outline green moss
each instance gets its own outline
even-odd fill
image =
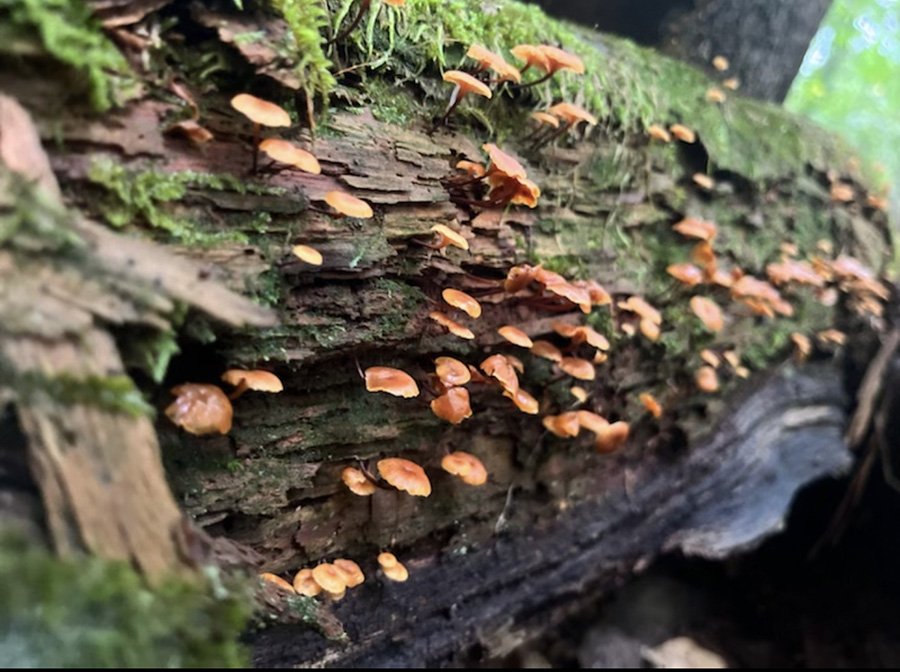
[[[90,101],[95,110],[104,111],[125,101],[127,89],[132,88],[128,65],[121,53],[102,33],[100,23],[93,17],[91,8],[80,0],[0,0],[0,52],[15,52],[17,45],[21,47],[23,34],[34,33],[43,48],[55,59],[83,74],[86,80]]]
[[[59,254],[72,253],[85,248],[85,242],[72,230],[70,214],[42,190],[37,188],[21,175],[9,172],[0,165],[0,245],[10,245],[27,252],[44,253],[52,251]]]
[[[104,157],[93,163],[88,175],[90,181],[104,189],[104,196],[96,205],[107,222],[114,227],[123,227],[138,221],[144,221],[153,228],[167,233],[183,243],[195,245],[210,245],[229,240],[245,243],[248,239],[241,232],[206,232],[199,230],[197,223],[173,214],[167,204],[178,202],[185,197],[189,188],[246,193],[252,190],[259,193],[260,188],[252,188],[233,176],[198,173],[191,171],[163,173],[152,170],[129,170]]]
[[[319,0],[269,0],[274,10],[284,18],[293,34],[296,45],[296,56],[298,60],[296,70],[301,82],[301,86],[308,96],[318,95],[325,99],[334,86],[335,80],[330,71],[332,63],[324,53],[322,31],[328,24],[327,5]]]
[[[64,561],[8,535],[0,539],[0,625],[4,665],[11,667],[157,668],[188,667],[245,667],[250,660],[237,641],[249,616],[252,594],[249,588],[219,577],[215,570],[209,570],[206,579],[193,582],[171,579],[151,590],[140,575],[126,563],[87,558]]]

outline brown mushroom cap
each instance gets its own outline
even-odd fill
[[[256,124],[272,127],[287,127],[291,125],[291,119],[287,112],[278,105],[245,93],[234,96],[231,101],[232,107]]]
[[[622,446],[627,440],[630,430],[628,423],[622,421],[618,421],[601,430],[596,436],[595,446],[596,452],[606,453],[613,452]]]
[[[481,369],[490,376],[498,380],[503,388],[513,394],[519,390],[518,378],[514,369],[504,355],[500,354],[495,354],[484,360],[480,365]]]
[[[453,334],[461,338],[472,340],[476,337],[471,330],[456,322],[443,313],[436,311],[429,313],[429,318],[448,329]]]
[[[468,453],[457,451],[449,454],[444,457],[441,462],[441,468],[453,475],[458,476],[464,483],[475,486],[479,486],[486,483],[488,473],[481,460],[474,456]]]
[[[351,588],[361,584],[365,581],[365,576],[360,567],[357,563],[351,560],[341,558],[334,561],[335,568],[344,575],[346,582],[346,587]]]
[[[474,319],[479,318],[482,314],[482,308],[479,302],[467,293],[451,288],[447,288],[442,291],[442,297],[448,304],[465,312]]]
[[[314,597],[322,592],[323,588],[316,582],[313,576],[313,570],[308,568],[298,571],[293,580],[293,587],[296,593],[308,597]]]
[[[661,332],[660,325],[653,321],[647,318],[641,318],[639,325],[641,332],[645,337],[654,342],[659,339]]]
[[[442,384],[449,387],[454,387],[467,384],[471,379],[471,373],[467,365],[456,359],[451,357],[439,357],[435,359],[436,373]]]
[[[570,393],[574,396],[579,403],[583,403],[587,400],[588,396],[588,392],[583,388],[579,386],[572,386],[570,389]]]
[[[370,496],[377,490],[376,485],[369,480],[362,471],[353,467],[347,467],[342,472],[341,476],[344,483],[354,494],[361,496]]]
[[[497,331],[504,339],[515,345],[526,348],[530,348],[534,345],[530,337],[521,330],[515,327],[507,325],[499,328]]]
[[[172,422],[194,435],[202,435],[214,433],[227,434],[232,424],[233,408],[229,399],[218,386],[204,384],[187,383],[174,387],[171,391],[177,398],[166,408],[165,413]]]
[[[504,288],[506,292],[513,294],[527,287],[536,277],[538,268],[525,264],[518,266],[513,266],[509,271],[506,279],[504,283]]]
[[[685,218],[673,225],[673,230],[686,236],[700,239],[707,242],[711,242],[717,234],[717,226],[712,222],[689,217]]]
[[[570,411],[555,416],[549,415],[542,418],[542,423],[547,430],[559,437],[563,438],[576,437],[580,430],[581,426],[579,422],[578,412]]]
[[[436,416],[453,424],[458,424],[464,420],[472,416],[469,394],[465,388],[461,387],[454,387],[432,401],[430,405],[432,410]]]
[[[258,148],[275,161],[291,165],[305,172],[313,174],[321,174],[320,164],[314,155],[288,141],[274,138],[262,140]]]
[[[718,368],[722,362],[719,357],[716,353],[709,349],[705,349],[701,351],[700,356],[703,361],[714,368]]]
[[[452,245],[461,249],[465,250],[469,249],[468,241],[462,236],[445,225],[441,224],[434,224],[430,230],[440,235],[441,239],[440,246],[443,247],[448,245]]]
[[[374,392],[384,392],[404,398],[418,397],[419,390],[415,380],[407,373],[399,369],[388,367],[376,366],[366,369],[365,374],[366,390]]]
[[[444,81],[450,82],[460,87],[459,98],[470,92],[491,99],[492,93],[488,86],[471,75],[462,71],[454,70],[444,72],[442,77]]]
[[[687,263],[682,263],[678,264],[673,264],[667,267],[667,272],[675,278],[688,286],[694,286],[704,281],[704,275],[702,270],[693,264]]]
[[[459,160],[455,167],[459,170],[463,170],[472,177],[477,178],[483,177],[486,173],[486,171],[483,165],[479,163],[466,160]]]
[[[554,362],[561,362],[563,357],[562,352],[554,345],[548,341],[538,340],[533,342],[531,350],[532,354]]]
[[[620,302],[617,304],[620,309],[635,313],[643,319],[646,319],[658,325],[662,324],[662,317],[659,311],[652,306],[644,299],[638,296],[631,296],[628,300]]]
[[[233,386],[239,386],[243,385],[246,389],[274,393],[278,393],[283,391],[283,385],[279,378],[274,374],[270,372],[262,370],[249,370],[233,369],[225,372],[221,378],[224,382]]]
[[[539,413],[539,405],[537,400],[525,390],[518,388],[514,393],[504,389],[503,395],[511,399],[519,410],[525,413],[535,415]]]
[[[387,458],[379,461],[377,465],[380,475],[391,485],[400,490],[406,491],[411,495],[428,497],[432,491],[430,482],[422,467],[411,461],[400,458]]]
[[[317,250],[309,246],[303,245],[297,245],[292,247],[292,253],[302,261],[309,264],[318,266],[323,263],[323,258],[321,253]]]
[[[363,219],[371,218],[374,214],[370,205],[364,201],[342,191],[330,191],[325,196],[325,200],[329,205],[340,213],[347,216]]]
[[[724,320],[722,312],[719,306],[712,300],[708,298],[699,296],[694,296],[690,301],[690,305],[692,310],[695,314],[703,323],[705,327],[711,331],[716,332],[720,331],[724,326]]]
[[[610,424],[606,419],[599,415],[590,411],[581,410],[576,411],[577,419],[580,426],[595,434],[597,434],[606,429]]]
[[[330,593],[340,594],[347,588],[347,579],[344,573],[330,563],[322,563],[312,570],[313,579],[326,591]]]

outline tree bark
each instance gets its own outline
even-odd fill
[[[669,264],[689,261],[693,244],[670,229],[684,215],[716,220],[718,263],[762,278],[786,242],[812,258],[822,237],[878,269],[890,254],[890,236],[883,214],[865,203],[865,190],[844,167],[844,150],[825,135],[776,109],[735,96],[718,106],[703,99],[709,80],[688,67],[605,35],[569,32],[513,3],[500,3],[517,27],[535,19],[534,41],[567,41],[590,65],[585,78],[564,81],[605,117],[597,127],[534,150],[527,113],[560,97],[558,84],[496,92],[490,103],[467,103],[448,128],[429,129],[445,103],[431,44],[418,44],[436,20],[424,2],[402,20],[385,10],[371,20],[372,37],[361,36],[333,53],[345,75],[333,99],[343,106],[320,119],[316,135],[293,127],[283,135],[313,150],[323,167],[321,176],[269,166],[250,174],[252,129],[227,104],[248,80],[278,100],[296,100],[301,120],[312,95],[301,96],[296,57],[271,40],[289,39],[288,24],[270,10],[241,12],[226,2],[214,14],[200,5],[149,10],[126,43],[162,17],[178,27],[163,33],[164,74],[135,65],[144,90],[124,108],[99,116],[73,116],[50,105],[65,83],[14,69],[0,75],[1,85],[35,115],[77,232],[94,242],[88,263],[51,251],[52,265],[80,280],[61,300],[81,327],[79,345],[103,340],[105,375],[122,374],[136,323],[159,333],[176,324],[180,352],[158,384],[145,372],[129,369],[156,410],[172,401],[167,388],[187,381],[216,383],[225,368],[268,368],[285,381],[281,395],[248,393],[235,401],[235,424],[226,437],[190,437],[159,412],[143,446],[152,454],[157,436],[175,500],[206,533],[252,550],[262,561],[256,569],[285,575],[337,556],[357,559],[369,578],[339,603],[315,603],[266,590],[265,599],[284,626],[254,637],[257,664],[434,664],[456,660],[479,644],[492,655],[538,632],[579,604],[578,593],[607,590],[669,549],[719,558],[752,546],[779,528],[794,492],[809,481],[850,467],[841,439],[846,401],[834,367],[786,365],[792,331],[811,333],[836,325],[856,337],[857,367],[864,367],[879,321],[825,305],[810,288],[783,287],[794,314],[773,319],[751,314],[720,287],[684,288],[667,274]],[[518,412],[493,384],[471,384],[474,417],[452,427],[431,414],[433,359],[449,354],[475,366],[497,351],[524,361],[521,383],[540,403],[540,417],[579,408],[631,423],[631,438],[620,454],[596,454],[591,437],[563,440],[550,435],[537,417]],[[455,202],[449,189],[458,159],[484,160],[481,144],[500,140],[542,190],[537,208],[490,208]],[[586,320],[613,343],[591,381],[574,381],[551,363],[503,342],[496,329],[509,324],[565,348],[552,323],[583,324]],[[501,284],[510,267],[526,260],[604,284],[614,300],[587,315],[536,287],[509,297]],[[423,464],[434,486],[428,499],[380,488],[370,499],[351,495],[340,481],[343,468],[399,455]],[[470,321],[474,342],[452,336],[428,318],[449,286],[481,296],[485,315]],[[399,366],[413,375],[424,391],[417,400],[366,392],[356,367]],[[752,380],[723,363],[720,394],[701,393],[694,382],[702,348],[740,352]],[[89,440],[74,442],[72,455],[103,453],[108,440],[130,443],[138,430],[118,425],[122,411],[106,409]],[[491,475],[485,487],[469,487],[439,469],[442,456],[458,449],[480,456]],[[4,402],[14,403],[31,451],[42,451],[41,427],[58,434],[65,419],[49,411],[36,421],[15,384]],[[349,191],[373,204],[372,220],[328,216],[320,204],[329,190]],[[195,104],[214,140],[200,146],[166,132],[167,122]],[[633,314],[619,304],[634,295],[645,296],[663,312],[660,340],[643,337]],[[726,310],[727,326],[715,334],[704,329],[687,307],[693,294],[712,295]],[[699,142],[666,144],[648,139],[644,129],[649,122],[692,124]],[[35,261],[17,233],[4,247],[15,282],[27,287]],[[374,557],[389,549],[411,569],[408,584],[390,584],[377,570]],[[433,224],[449,225],[468,238],[469,250],[431,250]],[[102,494],[109,513],[130,481],[104,484],[100,467],[85,489]],[[321,268],[299,263],[289,252],[295,243],[313,245],[325,256]],[[854,193],[849,203],[830,198],[828,171],[834,168]],[[155,238],[155,245],[110,233],[83,218],[129,225],[129,234]],[[373,66],[387,34],[399,45],[390,67]],[[224,291],[222,284],[272,306],[281,322],[272,327],[270,312]],[[650,391],[664,404],[661,418],[651,417],[638,398]],[[187,79],[191,103],[170,93],[175,76]],[[137,346],[137,354],[159,362],[160,346]],[[482,41],[513,46],[494,27]],[[123,475],[152,473],[144,464],[121,466]],[[46,502],[54,483],[34,470]],[[590,396],[581,406],[569,390],[577,382]],[[214,79],[200,76],[213,60],[219,69]],[[712,187],[694,181],[697,172],[714,177]],[[454,39],[448,17],[438,34]],[[32,349],[42,332],[25,332]],[[571,353],[594,357],[584,344]],[[31,298],[48,286],[35,280]],[[117,556],[99,543],[89,549]]]

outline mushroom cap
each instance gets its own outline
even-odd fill
[[[716,55],[712,60],[712,64],[716,70],[720,71],[724,71],[728,70],[730,66],[729,62],[727,58],[721,55]]]
[[[347,467],[342,471],[341,478],[350,491],[359,496],[370,496],[377,490],[376,485],[369,480],[362,471],[353,467]]]
[[[312,570],[313,579],[327,592],[332,593],[339,594],[347,588],[347,579],[344,573],[333,564],[329,563],[322,563]]]
[[[662,416],[663,408],[652,394],[648,392],[644,392],[639,395],[639,399],[644,406],[655,418],[659,418]]]
[[[437,224],[432,226],[430,230],[440,235],[442,239],[441,242],[441,246],[452,245],[464,250],[468,250],[469,246],[468,241],[462,236],[445,225],[441,224]]]
[[[587,400],[588,396],[588,392],[583,388],[579,386],[572,386],[570,389],[570,393],[575,397],[578,402],[583,403]]]
[[[710,393],[719,390],[719,384],[715,369],[710,366],[703,366],[698,370],[695,378],[697,386],[701,391]]]
[[[581,427],[595,434],[599,433],[610,425],[606,419],[599,415],[590,411],[580,410],[575,412],[577,416],[578,422]]]
[[[703,323],[705,327],[711,331],[716,332],[720,331],[724,326],[724,320],[722,312],[719,306],[712,300],[708,298],[699,296],[694,296],[690,301],[690,305],[692,310]]]
[[[500,82],[509,79],[519,83],[521,80],[521,75],[517,69],[507,63],[503,57],[479,45],[475,44],[468,49],[466,56],[479,62],[483,69],[490,69],[496,72],[500,77]]]
[[[351,560],[341,558],[334,561],[335,568],[345,576],[346,582],[346,587],[351,588],[363,583],[366,577],[357,563]]]
[[[504,354],[504,356],[515,371],[519,374],[524,374],[524,364],[519,358],[509,354]]]
[[[428,497],[431,493],[431,484],[422,467],[412,461],[401,458],[387,458],[380,460],[377,464],[380,475],[391,485],[400,490],[406,491],[411,495]]]
[[[475,339],[474,333],[469,329],[454,321],[443,313],[438,311],[429,312],[429,318],[435,321],[442,326],[446,327],[451,333],[459,337],[469,340]]]
[[[658,325],[662,323],[662,317],[658,310],[653,307],[644,299],[638,296],[631,296],[626,301],[617,303],[620,309],[636,313],[640,317],[648,320]]]
[[[483,165],[476,162],[465,160],[459,160],[455,167],[460,170],[463,170],[472,177],[482,177],[485,175],[486,171]]]
[[[526,348],[532,348],[534,344],[530,337],[526,333],[519,329],[509,325],[501,327],[496,331],[505,339],[515,345]]]
[[[524,180],[527,178],[525,169],[518,161],[508,154],[499,149],[495,143],[486,143],[482,145],[482,149],[487,152],[491,161],[491,167],[488,173],[495,174],[499,173],[509,178]]]
[[[313,570],[307,568],[298,571],[293,580],[293,587],[296,593],[308,597],[314,597],[322,592],[323,588],[316,582],[313,576]]]
[[[715,187],[715,182],[713,178],[703,173],[697,172],[692,175],[692,181],[696,184],[702,188],[706,190],[711,190]]]
[[[670,126],[669,130],[674,137],[689,144],[696,142],[696,135],[693,130],[682,124],[675,123]]]
[[[539,411],[539,402],[529,393],[521,388],[518,388],[514,393],[504,389],[503,395],[511,399],[519,410],[527,414],[536,415]]]
[[[568,411],[555,416],[549,415],[542,418],[542,423],[547,430],[561,438],[576,437],[580,430],[579,418],[577,412],[573,411]]]
[[[723,353],[723,356],[727,363],[733,368],[737,368],[740,364],[740,359],[736,351],[732,350]]]
[[[366,390],[373,392],[384,392],[404,398],[418,397],[419,390],[415,381],[410,375],[403,371],[395,368],[379,366],[366,368],[365,374]]]
[[[371,206],[366,202],[342,191],[330,191],[325,196],[325,200],[329,205],[340,213],[347,216],[363,219],[367,219],[373,217],[373,212]]]
[[[648,135],[652,138],[665,142],[671,142],[671,135],[664,127],[658,124],[652,124],[647,127]]]
[[[263,581],[280,589],[293,594],[295,591],[292,585],[284,579],[272,573],[267,572],[260,574],[259,578]]]
[[[314,155],[285,140],[273,138],[263,140],[258,148],[275,161],[291,165],[303,171],[313,174],[321,174],[320,164]]]
[[[513,294],[527,287],[536,278],[538,267],[531,266],[527,264],[511,267],[504,283],[504,288],[506,292]]]
[[[548,112],[553,115],[558,117],[569,125],[573,125],[581,121],[585,121],[592,126],[598,123],[597,119],[584,109],[579,106],[566,102],[561,102],[549,108]]]
[[[260,370],[250,370],[232,369],[227,371],[222,375],[221,379],[225,382],[233,386],[245,385],[246,389],[274,393],[283,392],[283,386],[282,381],[274,374],[268,371]]]
[[[704,276],[701,269],[689,263],[681,263],[679,264],[673,264],[667,267],[667,272],[681,282],[689,286],[694,286],[703,282]]]
[[[442,77],[444,81],[450,82],[460,87],[460,97],[470,92],[490,99],[492,95],[490,88],[484,83],[469,74],[462,71],[455,70],[445,71]]]
[[[503,388],[515,395],[519,388],[518,379],[515,371],[509,361],[501,354],[496,354],[489,357],[482,362],[480,366],[483,371],[490,376],[498,380]]]
[[[716,87],[710,87],[706,92],[706,97],[710,102],[719,103],[723,103],[727,98],[726,94],[720,89]]]
[[[405,582],[408,578],[408,571],[403,564],[402,565],[392,553],[386,552],[378,555],[378,560],[383,572],[388,579],[399,582]]]
[[[382,0],[387,4],[396,7],[401,7],[405,6],[405,4],[406,0]]]
[[[639,325],[641,332],[645,337],[654,342],[658,340],[661,332],[660,325],[648,318],[642,318]]]
[[[475,319],[479,318],[482,313],[482,307],[478,301],[468,294],[462,291],[450,288],[442,290],[442,297],[448,304],[465,312],[471,317]]]
[[[550,68],[550,64],[548,59],[541,48],[535,45],[520,44],[511,49],[511,53],[517,58],[525,62],[528,66],[532,66],[537,68],[544,72],[549,72]]]
[[[435,370],[442,384],[446,386],[453,387],[467,384],[471,379],[471,373],[467,365],[456,359],[451,357],[438,357],[435,361],[436,366]]]
[[[450,453],[443,458],[441,462],[442,469],[455,476],[458,476],[464,483],[475,486],[483,485],[487,481],[488,473],[481,460],[475,456],[465,452],[459,451]]]
[[[584,65],[581,59],[577,56],[557,47],[549,45],[540,45],[539,48],[547,60],[549,65],[549,72],[555,72],[562,69],[567,69],[579,74],[584,74]]]
[[[562,352],[553,344],[547,341],[542,340],[538,340],[533,342],[531,349],[532,354],[554,362],[560,362],[563,357]]]
[[[618,421],[601,430],[596,434],[595,448],[597,452],[606,453],[613,452],[622,446],[628,438],[630,431],[628,423],[622,421]]]
[[[194,435],[202,435],[214,433],[227,434],[231,429],[233,414],[233,408],[229,399],[220,388],[214,385],[187,383],[172,388],[171,393],[177,397],[164,412],[172,422]]]
[[[731,77],[722,81],[722,85],[726,88],[730,90],[737,90],[740,86],[740,80],[736,77]]]
[[[389,552],[383,552],[378,555],[377,560],[379,564],[382,569],[388,569],[396,566],[400,564],[398,560],[395,555]]]
[[[713,351],[709,349],[703,349],[700,354],[701,359],[707,364],[713,367],[714,369],[719,367],[721,365],[721,361],[718,355]]]
[[[580,380],[594,380],[595,376],[595,372],[594,365],[590,362],[583,359],[572,357],[565,357],[557,364],[565,373]]]
[[[464,420],[472,416],[469,393],[464,387],[455,387],[448,390],[443,394],[432,401],[430,405],[432,410],[436,416],[453,424],[458,424]]]
[[[521,82],[521,73],[516,67],[504,61],[504,62],[494,69],[498,76],[496,82],[512,81],[518,84]]]
[[[703,241],[710,242],[717,236],[717,226],[712,222],[689,217],[681,220],[673,226],[673,230],[685,236],[690,237],[697,238]]]
[[[243,93],[232,97],[231,106],[253,122],[264,126],[275,127],[288,127],[292,124],[290,117],[286,111],[276,104],[256,97],[249,94]]]
[[[541,124],[550,126],[554,128],[558,128],[560,124],[559,118],[548,112],[536,111],[530,114],[530,116]]]
[[[297,245],[292,247],[292,253],[302,261],[308,264],[318,266],[323,263],[323,256],[319,251],[309,246],[303,245]]]

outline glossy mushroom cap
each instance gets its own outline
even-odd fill
[[[287,141],[279,139],[270,138],[262,141],[258,148],[275,161],[291,165],[303,171],[313,174],[321,174],[321,167],[315,156]]]
[[[460,361],[451,357],[438,357],[435,361],[436,368],[435,371],[442,384],[448,387],[454,387],[467,384],[471,379],[471,373],[468,367]]]
[[[475,337],[474,333],[466,327],[456,322],[443,313],[436,311],[429,313],[429,318],[448,329],[451,333],[461,338],[469,340],[473,340]]]
[[[394,581],[403,582],[408,579],[408,571],[403,564],[399,562],[393,553],[385,552],[378,555],[378,562],[387,578]]]
[[[460,478],[464,483],[475,486],[483,485],[487,481],[488,473],[481,460],[473,455],[459,451],[448,454],[442,459],[441,466],[447,472]]]
[[[376,366],[366,369],[365,374],[366,390],[373,392],[385,392],[399,397],[409,398],[418,396],[419,390],[415,380],[407,373],[401,370],[389,367]]]
[[[480,318],[482,312],[482,308],[479,302],[467,293],[451,288],[447,288],[442,291],[442,297],[448,304],[465,312],[474,319]]]
[[[292,254],[302,261],[308,264],[318,266],[323,263],[323,256],[319,251],[309,246],[303,245],[297,245],[292,247]]]
[[[406,491],[411,495],[428,497],[432,490],[430,482],[422,467],[411,461],[400,458],[387,458],[377,462],[377,467],[380,474],[389,484],[400,490]]]
[[[639,395],[639,399],[646,409],[656,418],[660,418],[663,412],[663,408],[653,395],[647,392],[644,392]]]
[[[233,369],[225,372],[221,378],[225,382],[234,386],[239,386],[243,385],[246,389],[274,393],[278,393],[283,391],[283,385],[279,378],[274,374],[270,372],[262,370],[249,370]]]
[[[497,331],[504,339],[515,345],[526,348],[532,348],[534,344],[530,337],[524,331],[512,326],[508,325],[499,328]]]
[[[539,410],[539,402],[529,393],[521,388],[517,388],[514,393],[508,390],[504,390],[503,395],[511,399],[517,408],[524,413],[534,415],[538,414]]]
[[[430,230],[438,234],[441,238],[440,247],[451,245],[467,251],[469,247],[468,241],[462,236],[445,225],[437,224],[432,226]]]
[[[572,357],[565,357],[558,364],[559,368],[569,375],[580,380],[594,380],[595,376],[595,370],[592,363],[583,359]]]
[[[689,144],[696,142],[696,135],[693,130],[682,124],[677,124],[677,123],[670,126],[669,130],[675,138]]]
[[[312,570],[313,579],[326,591],[330,593],[339,594],[347,588],[347,576],[331,563],[322,563]]]
[[[430,405],[432,410],[436,416],[453,424],[458,424],[464,420],[472,416],[469,393],[464,387],[454,387],[432,401]]]
[[[490,88],[485,84],[471,75],[462,71],[454,70],[444,72],[442,77],[444,81],[450,82],[460,87],[458,99],[470,92],[490,99],[492,95]]]
[[[288,127],[292,124],[290,117],[284,109],[275,104],[248,94],[238,94],[232,98],[231,103],[232,107],[256,124],[272,127]]]
[[[170,420],[192,434],[201,435],[214,433],[227,434],[232,425],[233,410],[230,400],[219,387],[212,385],[187,383],[172,388],[171,392],[177,397],[165,411]]]
[[[272,573],[263,573],[258,577],[266,583],[286,592],[293,593],[295,592],[294,587],[284,579]]]
[[[719,388],[718,378],[715,370],[710,366],[702,366],[697,372],[695,379],[697,386],[701,391],[709,393],[716,392]]]
[[[548,72],[554,72],[564,69],[570,70],[578,74],[584,74],[584,65],[581,59],[575,55],[557,47],[546,45],[540,45],[539,48],[547,60],[549,67]]]
[[[340,213],[347,216],[363,219],[371,218],[374,214],[370,205],[364,201],[344,192],[338,191],[330,191],[325,196],[325,201],[332,207]]]
[[[370,496],[377,490],[376,485],[369,480],[362,471],[353,467],[347,467],[342,472],[341,476],[344,483],[354,494],[361,496]]]
[[[540,47],[533,45],[522,44],[514,46],[511,50],[512,55],[526,63],[525,69],[532,66],[544,72],[549,72],[550,66],[548,59]]]
[[[708,298],[699,296],[695,296],[690,301],[690,306],[695,315],[702,321],[705,327],[711,331],[716,332],[720,331],[724,326],[724,320],[722,312],[719,306],[712,300]]]
[[[365,581],[365,576],[358,564],[352,560],[340,558],[335,560],[333,564],[337,570],[343,574],[346,580],[346,586],[349,588],[359,585]]]
[[[569,125],[574,125],[582,121],[586,122],[592,126],[597,125],[598,121],[596,118],[584,109],[571,103],[565,102],[561,102],[548,109],[549,113],[559,118]]]
[[[526,179],[526,170],[518,161],[508,154],[499,149],[495,143],[486,143],[482,145],[482,149],[487,152],[491,161],[491,166],[489,173],[495,174],[500,173],[505,176],[511,178]]]
[[[293,580],[293,588],[297,594],[309,597],[314,597],[322,592],[323,588],[315,581],[312,570],[307,568],[298,571]]]

